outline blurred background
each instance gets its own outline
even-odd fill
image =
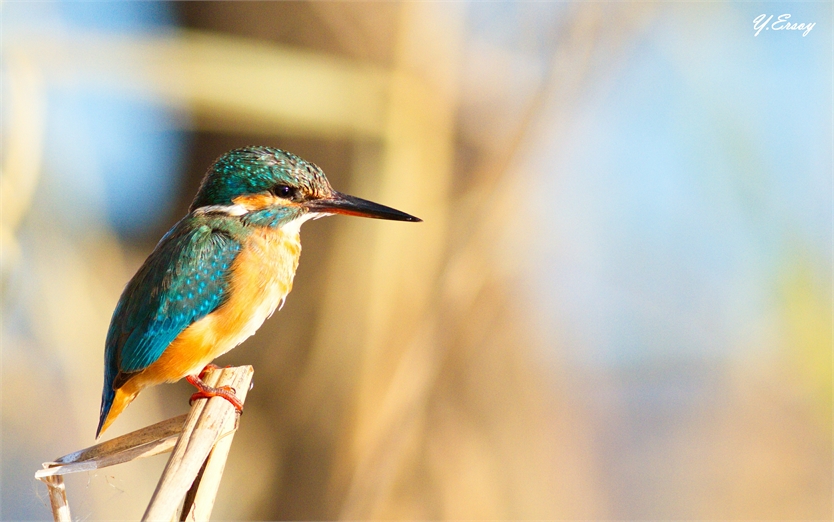
[[[419,225],[336,217],[304,225],[302,262],[285,308],[218,364],[255,366],[255,379],[222,482],[214,519],[832,519],[832,3],[723,3],[3,2],[2,8],[2,227],[2,520],[49,519],[45,487],[32,478],[41,463],[95,443],[106,328],[122,288],[164,232],[184,214],[208,165],[229,148],[255,144],[284,148],[320,165],[337,189],[419,215]],[[158,457],[67,478],[73,516],[83,520],[140,518],[167,458]],[[180,383],[146,390],[106,433],[109,438],[187,411],[190,386]],[[753,19],[762,13],[817,25],[809,32],[765,30],[754,37]]]

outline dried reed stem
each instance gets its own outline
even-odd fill
[[[186,415],[180,415],[116,438],[64,456],[52,462],[43,463],[44,469],[36,471],[35,478],[42,480],[47,477],[92,470],[102,468],[169,451],[173,447],[186,419]]]
[[[208,520],[213,508],[222,475],[234,435],[234,431],[222,436],[215,444],[187,495],[182,510],[180,521],[191,521]]]
[[[205,465],[199,483],[207,486],[211,491],[204,494],[197,490],[193,496],[194,501],[184,509],[189,520],[208,520],[228,452],[223,446],[230,444],[237,424],[237,414],[232,405],[224,399],[217,397],[207,400],[199,400],[194,404],[183,429],[142,520],[147,521],[170,521],[186,494],[194,483],[201,469]],[[204,381],[211,386],[230,386],[235,389],[239,399],[244,402],[254,372],[251,366],[208,371]],[[205,461],[222,436],[224,441],[218,453],[212,456],[215,463]]]
[[[71,517],[62,475],[102,468],[174,450],[142,520],[171,520],[184,496],[189,491],[182,510],[182,520],[196,521],[209,519],[237,424],[237,413],[229,402],[219,397],[208,400],[203,399],[196,401],[188,415],[181,415],[64,456],[43,464],[44,469],[36,471],[35,477],[47,485],[55,522],[71,522]],[[230,386],[236,390],[237,397],[244,403],[253,375],[252,366],[210,370],[203,381],[212,386]]]
[[[61,457],[52,462],[43,463],[44,469],[36,471],[35,478],[47,484],[54,521],[70,521],[71,517],[62,475],[66,474],[93,470],[169,451],[173,447],[186,419],[186,415],[181,415],[73,453]]]
[[[52,476],[47,476],[40,479],[47,485],[49,494],[50,502],[55,522],[71,522],[72,520],[68,504],[65,487],[63,479],[59,474]]]

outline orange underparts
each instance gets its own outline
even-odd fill
[[[215,396],[225,397],[240,411],[242,406],[232,390],[216,389],[207,385],[195,374],[213,360],[235,347],[253,334],[289,293],[300,254],[300,242],[297,232],[289,235],[280,229],[265,229],[250,235],[230,270],[231,277],[228,301],[216,310],[187,327],[162,353],[160,357],[146,368],[132,375],[121,388],[116,389],[113,403],[99,435],[104,432],[126,407],[144,388],[166,382],[176,382],[184,377],[199,390],[191,400]]]

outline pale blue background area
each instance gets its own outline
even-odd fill
[[[567,128],[554,129],[527,161],[532,180],[530,226],[537,239],[527,282],[540,324],[554,341],[545,354],[557,369],[578,365],[608,385],[586,391],[585,404],[606,420],[612,403],[619,414],[597,430],[603,479],[615,517],[636,519],[681,516],[686,505],[704,508],[687,454],[711,443],[697,439],[698,427],[724,409],[734,395],[727,387],[727,373],[783,350],[779,303],[787,265],[807,265],[813,283],[830,304],[832,273],[832,4],[702,4],[666,4],[630,52],[623,53],[624,66],[606,74],[568,118]],[[762,12],[793,12],[794,20],[818,22],[806,38],[797,33],[766,31],[753,38],[752,19]],[[830,463],[830,449],[819,461]]]
[[[66,227],[77,232],[106,221],[122,236],[132,237],[170,222],[170,208],[177,197],[187,140],[178,116],[151,99],[143,101],[118,95],[91,80],[78,84],[51,89],[47,97],[43,176],[39,188],[39,196],[50,198],[56,219]],[[18,34],[54,34],[81,32],[131,34],[157,34],[175,30],[174,7],[166,2],[127,2],[45,2],[7,3],[3,10],[3,39],[10,42]]]
[[[790,9],[796,20],[817,20],[817,25],[807,37],[787,32],[752,35],[752,20],[763,7],[752,4],[665,5],[653,26],[637,39],[635,50],[624,55],[627,65],[612,73],[598,91],[589,93],[568,124],[569,130],[533,153],[529,170],[538,173],[532,206],[539,235],[536,280],[531,286],[545,304],[542,316],[570,342],[563,343],[570,357],[584,364],[616,365],[660,358],[732,358],[737,341],[766,316],[774,298],[777,272],[787,258],[804,254],[816,260],[816,269],[830,281],[832,214],[831,154],[832,122],[830,5],[812,4]],[[770,4],[767,11],[782,11]]]
[[[105,219],[120,235],[129,236],[144,233],[170,221],[169,211],[178,196],[183,158],[187,142],[186,134],[176,129],[176,117],[157,104],[118,97],[108,92],[65,89],[51,92],[48,101],[50,108],[46,132],[45,174],[42,183],[46,194],[55,197],[57,217],[69,227],[89,227]]]

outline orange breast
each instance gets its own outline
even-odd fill
[[[160,358],[125,384],[125,388],[134,388],[136,393],[144,387],[164,382],[176,381],[188,375],[197,374],[208,363],[236,346],[253,334],[285,298],[291,289],[301,250],[298,231],[287,233],[279,229],[264,229],[251,234],[231,268],[230,293],[228,300],[218,309],[185,329],[163,353]],[[134,390],[124,389],[129,393]]]

